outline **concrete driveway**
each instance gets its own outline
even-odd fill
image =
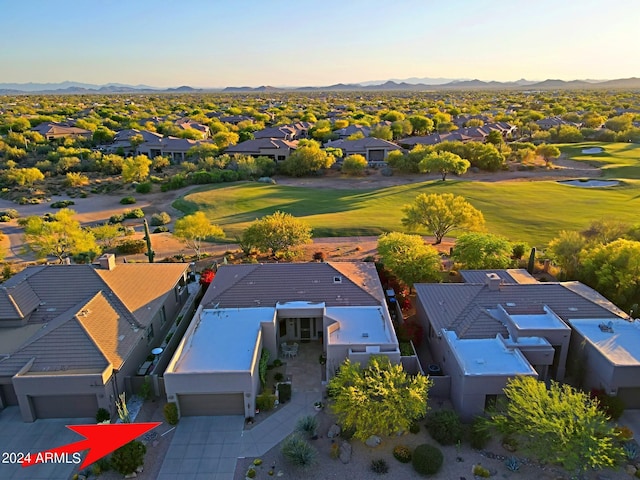
[[[67,428],[66,425],[79,424],[95,424],[95,419],[39,419],[32,423],[23,423],[18,407],[8,407],[0,411],[0,456],[0,479],[6,480],[11,479],[61,479],[70,478],[78,465],[72,463],[66,464],[41,464],[23,468],[20,464],[3,463],[11,458],[4,453],[16,453],[20,452],[33,454],[70,443],[82,440],[81,436]]]

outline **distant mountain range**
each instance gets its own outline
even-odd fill
[[[541,81],[531,81],[523,79],[511,82],[483,81],[477,79],[413,78],[382,81],[369,81],[352,84],[341,83],[319,87],[284,87],[262,86],[256,87],[196,88],[185,86],[173,88],[161,88],[144,85],[130,85],[115,83],[98,85],[67,81],[59,83],[0,83],[0,95],[39,94],[99,94],[122,93],[201,93],[214,92],[235,93],[268,92],[343,91],[407,91],[466,90],[470,89],[479,90],[517,89],[522,90],[611,88],[640,89],[640,78],[633,77],[625,79],[605,80],[576,80],[568,81],[553,79]]]

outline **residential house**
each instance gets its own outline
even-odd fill
[[[45,122],[31,129],[31,130],[39,133],[44,136],[48,140],[54,140],[62,138],[73,138],[75,139],[80,138],[91,139],[93,134],[91,131],[73,126],[67,123]]]
[[[156,142],[164,136],[156,132],[152,132],[147,130],[126,129],[116,132],[116,133],[111,144],[104,146],[104,151],[110,153],[122,151],[126,154],[132,154],[137,148],[131,143],[133,138],[139,136],[143,138],[143,142]]]
[[[200,133],[202,139],[208,138],[210,134],[210,130],[209,126],[196,122],[188,118],[181,118],[176,120],[175,124],[179,127],[186,130],[189,129],[194,130]]]
[[[167,137],[157,137],[149,141],[146,141],[138,146],[136,153],[146,155],[150,158],[154,158],[157,156],[164,156],[169,157],[172,163],[180,163],[186,160],[186,156],[190,148],[211,142],[203,140],[202,141],[196,140],[186,139],[169,136]]]
[[[501,395],[508,380],[517,375],[529,375],[546,380],[564,380],[572,332],[570,326],[572,319],[583,319],[595,322],[627,320],[626,314],[595,291],[577,282],[538,282],[523,270],[473,271],[462,272],[465,283],[433,284],[416,284],[418,318],[423,326],[433,360],[450,379],[450,398],[455,408],[467,420],[480,413]]]
[[[277,161],[282,161],[287,159],[293,151],[297,148],[298,140],[285,140],[278,138],[255,138],[257,139],[248,140],[228,147],[224,153],[250,155],[255,157],[260,156],[265,156],[273,159]]]
[[[95,417],[98,408],[104,408],[115,415],[115,400],[120,392],[126,391],[127,379],[135,374],[154,348],[161,344],[187,297],[186,283],[188,264],[154,263],[117,263],[113,254],[104,254],[97,265],[46,265],[29,267],[0,285],[0,408],[18,404],[24,421],[31,422],[38,418],[73,417]]]
[[[557,116],[551,116],[553,117],[543,118],[534,122],[543,130],[548,130],[552,128],[558,128],[556,127],[566,126],[581,127],[581,124],[572,122],[565,121],[561,117]]]
[[[401,147],[394,143],[384,140],[372,137],[370,137],[354,140],[337,140],[328,142],[323,146],[327,147],[340,148],[343,152],[344,156],[355,154],[360,154],[366,158],[370,165],[379,165],[384,163],[390,151],[401,150]]]
[[[263,350],[269,351],[271,360],[277,358],[283,342],[321,342],[326,359],[325,376],[329,379],[345,359],[366,364],[371,354],[387,355],[395,363],[400,361],[399,347],[378,275],[373,263],[300,263],[225,265],[220,267],[164,375],[167,400],[176,403],[182,416],[236,414],[253,417],[256,405],[255,398],[259,391],[259,361]]]
[[[344,128],[335,130],[333,133],[338,136],[338,139],[346,139],[351,136],[360,133],[364,137],[369,137],[371,129],[369,127],[358,125],[350,125]]]

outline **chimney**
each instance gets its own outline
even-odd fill
[[[100,266],[101,269],[111,270],[115,269],[116,265],[116,258],[114,254],[110,253],[107,253],[98,258]]]
[[[486,275],[486,279],[485,283],[489,288],[489,290],[495,291],[499,290],[500,284],[501,284],[501,280],[498,274],[494,273],[489,273],[487,274]]]

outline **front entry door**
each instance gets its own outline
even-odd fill
[[[311,338],[311,327],[310,318],[300,318],[300,339],[304,341],[309,341]]]

